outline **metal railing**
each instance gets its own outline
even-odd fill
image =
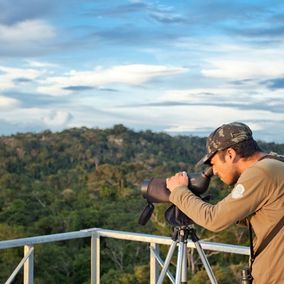
[[[157,279],[159,267],[157,256],[159,251],[158,246],[159,244],[166,245],[171,245],[172,239],[168,237],[130,232],[118,231],[96,228],[93,228],[84,230],[72,232],[18,239],[12,240],[0,241],[0,249],[8,249],[18,247],[24,247],[24,254],[23,258],[13,272],[5,284],[10,284],[16,276],[19,271],[24,267],[23,276],[23,284],[34,284],[34,255],[35,245],[59,241],[83,238],[91,238],[91,247],[90,251],[91,255],[91,276],[90,274],[91,284],[100,284],[100,238],[102,237],[133,241],[144,242],[149,243],[150,247],[150,284],[154,284],[157,283]],[[200,241],[202,249],[220,252],[231,253],[245,255],[250,255],[249,247],[204,241]],[[192,248],[196,248],[193,242],[189,240],[186,247]]]

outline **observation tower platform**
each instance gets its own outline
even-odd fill
[[[35,284],[34,278],[36,273],[34,270],[34,256],[37,245],[41,244],[85,238],[90,238],[90,253],[91,257],[90,268],[90,284],[100,284],[100,255],[101,249],[100,242],[101,238],[110,238],[138,242],[149,243],[150,255],[149,263],[150,269],[150,275],[149,284],[156,284],[158,279],[158,274],[160,269],[160,265],[163,265],[159,252],[159,245],[171,245],[172,239],[168,237],[121,231],[109,230],[98,228],[91,228],[85,230],[56,234],[10,240],[0,241],[0,251],[15,248],[23,247],[23,257],[19,264],[15,264],[15,269],[11,273],[5,284],[13,283],[13,281],[19,272],[23,269],[23,284]],[[243,246],[220,243],[203,241],[201,239],[200,243],[203,250],[206,250],[218,252],[238,254],[250,256],[250,252],[249,247]],[[194,243],[188,239],[187,246],[189,248],[195,248]]]

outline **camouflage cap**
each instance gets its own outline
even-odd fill
[[[246,124],[238,122],[234,122],[222,125],[212,132],[207,139],[206,150],[207,148],[207,154],[196,164],[199,165],[208,163],[213,156],[217,151],[220,151],[230,147],[240,142],[247,140],[252,139],[252,132],[250,128]]]

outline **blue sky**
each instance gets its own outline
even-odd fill
[[[136,131],[143,130],[162,131],[172,134],[207,136],[210,132],[221,124],[233,121],[241,121],[247,123],[255,133],[255,138],[270,142],[284,143],[284,1],[168,1],[118,0],[114,1],[66,0],[0,0],[0,135],[7,135],[19,132],[51,130],[60,131],[67,128],[84,126],[89,127],[107,128],[120,123]]]

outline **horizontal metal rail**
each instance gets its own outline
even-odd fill
[[[82,238],[91,238],[91,284],[99,284],[100,280],[100,239],[101,237],[149,243],[152,248],[156,248],[158,244],[171,245],[172,239],[169,237],[138,233],[110,230],[98,228],[91,228],[83,230],[72,232],[48,235],[25,238],[10,240],[0,241],[0,249],[7,249],[19,247],[24,247],[25,249],[24,257],[9,278],[10,279],[15,276],[20,269],[25,265],[24,276],[24,284],[33,284],[33,262],[34,245]],[[246,255],[250,255],[249,247],[243,246],[212,242],[202,241],[201,239],[200,244],[202,249],[220,252]],[[155,254],[150,251],[150,283],[156,283],[157,271],[157,266],[154,258]],[[190,239],[187,244],[187,247],[191,248],[195,248],[194,244]],[[32,250],[27,251],[27,248],[32,248]]]
[[[87,229],[79,232],[97,232],[101,237],[105,237],[119,239],[123,240],[138,241],[142,242],[151,243],[170,245],[172,243],[172,239],[169,237],[153,235],[137,233],[120,231],[93,228],[91,229]],[[199,242],[204,250],[208,250],[221,252],[238,254],[245,255],[250,255],[249,247],[244,246],[227,244],[214,242],[201,241]],[[192,241],[189,240],[187,244],[187,248],[196,248]],[[1,241],[0,243],[0,250],[1,248]]]
[[[55,234],[40,236],[25,238],[16,239],[12,240],[0,241],[0,249],[5,249],[10,248],[21,247],[27,245],[33,245],[52,242],[68,240],[81,238],[90,237],[91,237],[92,233],[92,231],[88,231],[84,230],[85,231],[79,231],[64,233]],[[94,231],[96,230],[95,228]]]

